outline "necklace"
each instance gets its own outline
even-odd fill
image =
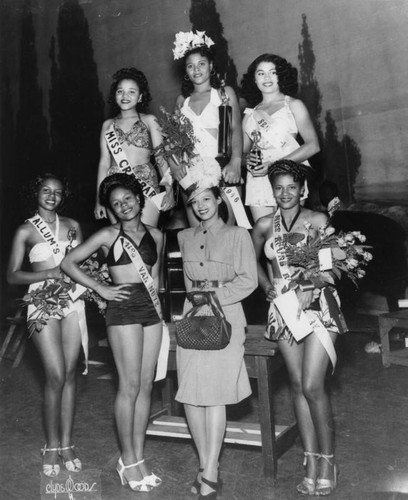
[[[57,218],[56,216],[53,220],[48,220],[41,216],[37,210],[36,214],[40,215],[44,221],[45,222],[48,224],[51,224],[55,222]]]
[[[292,221],[288,228],[284,218],[282,214],[281,215],[282,223],[287,233],[290,233],[291,230],[295,224],[301,212],[301,208],[299,207],[298,211]]]

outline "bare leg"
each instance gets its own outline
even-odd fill
[[[59,448],[59,427],[61,407],[61,400],[64,383],[65,365],[61,335],[61,321],[51,318],[41,331],[34,334],[32,338],[35,345],[40,355],[45,371],[44,404],[45,434],[46,433],[47,448]],[[44,463],[53,465],[57,463],[58,459],[58,451],[47,452],[44,457]]]
[[[129,465],[137,462],[133,444],[133,429],[135,414],[135,404],[140,390],[143,347],[143,329],[141,325],[129,325],[111,326],[107,328],[108,336],[119,378],[119,386],[115,404],[115,417],[124,465]],[[140,481],[142,478],[142,474],[136,466],[125,471],[125,475],[128,481]]]
[[[203,477],[211,481],[216,483],[218,479],[218,472],[219,458],[226,428],[226,410],[225,406],[212,406],[206,408],[206,415],[207,455],[206,462],[204,468]],[[205,495],[213,491],[211,487],[204,483],[201,484],[201,493]]]
[[[190,404],[184,404],[185,411],[189,428],[198,452],[199,458],[200,468],[204,468],[206,463],[207,453],[207,445],[206,422],[206,407],[189,405]]]
[[[153,227],[157,227],[160,214],[159,210],[158,210],[156,205],[149,199],[145,197],[145,205],[142,212],[141,221],[145,224]]]
[[[150,414],[151,400],[151,395],[155,370],[161,345],[162,333],[162,325],[160,323],[143,328],[143,351],[140,381],[140,388],[135,405],[133,431],[133,444],[135,455],[138,461],[144,458],[144,448],[146,431]],[[141,463],[139,467],[143,475],[148,475],[150,472],[145,463]]]
[[[258,206],[250,206],[251,213],[255,223],[261,217],[275,213],[276,209],[276,206],[264,206],[266,207]]]
[[[303,366],[303,391],[309,405],[311,415],[318,440],[320,453],[331,456],[334,452],[334,427],[332,411],[329,397],[325,387],[325,377],[329,363],[329,358],[323,346],[315,334],[310,334],[305,341],[305,348]],[[333,479],[333,467],[325,460],[320,460],[320,467],[319,478]],[[337,334],[331,333],[332,342],[336,341]]]

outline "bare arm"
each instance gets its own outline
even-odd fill
[[[308,111],[306,107],[302,101],[298,99],[291,99],[289,102],[289,106],[293,114],[300,134],[304,142],[301,146],[284,158],[301,163],[320,151],[317,135]]]
[[[99,193],[99,187],[104,178],[106,177],[111,163],[110,152],[105,139],[105,133],[113,121],[110,119],[105,121],[102,127],[100,137],[100,158],[98,166],[98,170],[96,188],[96,200],[94,214],[96,219],[106,218],[106,208],[102,206],[99,202],[98,191]]]
[[[81,263],[112,239],[111,227],[102,229],[93,235],[84,242],[74,249],[65,257],[61,263],[61,269],[76,282],[84,286],[93,290],[106,300],[114,300],[119,301],[129,297],[129,292],[125,289],[128,285],[125,284],[112,286],[107,286],[98,282],[86,274],[80,267]]]
[[[226,93],[229,98],[229,103],[232,108],[232,129],[231,148],[232,152],[230,162],[223,168],[223,177],[226,182],[236,184],[240,182],[241,178],[241,168],[242,146],[242,138],[241,115],[239,104],[234,90],[230,87],[225,88]]]
[[[270,219],[262,218],[257,221],[257,222],[253,228],[251,234],[252,239],[255,251],[255,254],[257,262],[258,282],[259,286],[263,289],[266,295],[267,300],[270,302],[276,297],[276,294],[273,286],[270,280],[261,263],[261,259],[264,249],[266,238],[266,232],[268,227],[270,223]]]
[[[179,182],[182,179],[186,176],[187,172],[186,164],[183,161],[178,164],[174,161],[170,159],[169,160],[169,167],[170,167],[173,179],[174,179]],[[181,108],[184,102],[185,98],[181,95],[179,95],[176,100],[176,102],[174,108],[174,112],[175,112]]]

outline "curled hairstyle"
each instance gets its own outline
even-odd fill
[[[56,212],[62,212],[67,202],[73,197],[69,187],[67,180],[59,177],[55,174],[48,172],[37,175],[27,183],[23,188],[23,196],[28,213],[32,214],[36,212],[38,207],[38,195],[40,188],[44,185],[47,180],[55,180],[61,183],[62,187],[62,195],[61,202],[58,206]]]
[[[242,78],[241,84],[240,95],[247,100],[250,107],[254,107],[262,101],[262,94],[255,82],[255,73],[260,63],[265,62],[269,62],[275,65],[278,82],[279,90],[284,94],[292,97],[296,96],[298,88],[297,73],[297,69],[294,67],[285,59],[277,55],[266,53],[257,57],[249,66],[247,71]]]
[[[105,178],[100,185],[99,190],[99,200],[102,205],[108,208],[111,208],[110,199],[111,194],[114,189],[121,188],[131,191],[134,195],[139,197],[140,210],[143,210],[145,201],[142,188],[139,182],[135,177],[135,176],[122,173],[115,173]]]
[[[268,178],[272,186],[276,178],[281,175],[289,175],[293,178],[294,182],[298,182],[302,186],[307,178],[307,174],[310,172],[311,168],[301,163],[298,163],[294,161],[285,159],[281,159],[271,164],[268,169]]]
[[[116,92],[120,82],[127,79],[135,81],[140,91],[140,102],[136,106],[137,111],[145,111],[149,103],[152,99],[149,88],[148,82],[143,72],[133,67],[129,68],[123,68],[114,73],[112,77],[113,81],[111,85],[108,102],[112,107],[114,114],[119,114],[120,109],[116,102]]]
[[[183,66],[184,71],[186,67],[186,62],[188,57],[193,54],[198,54],[202,57],[205,57],[209,62],[213,64],[212,73],[210,76],[210,84],[212,88],[218,89],[221,87],[221,83],[220,79],[217,74],[214,64],[214,53],[212,47],[200,46],[201,47],[196,47],[188,51],[184,56],[182,60]],[[191,95],[194,89],[194,86],[190,79],[183,78],[183,81],[181,91],[183,96],[187,97]]]

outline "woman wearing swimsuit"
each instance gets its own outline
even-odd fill
[[[111,86],[109,101],[112,105],[116,116],[107,120],[103,124],[100,137],[100,156],[97,180],[97,199],[94,212],[97,219],[105,218],[107,215],[106,208],[100,204],[98,197],[99,187],[103,179],[107,176],[121,171],[109,146],[106,136],[107,130],[112,131],[113,143],[113,150],[121,149],[125,155],[130,166],[130,172],[140,181],[159,193],[159,181],[156,169],[150,162],[154,147],[158,146],[162,140],[160,128],[154,115],[141,113],[146,109],[151,97],[147,80],[143,73],[135,68],[124,68],[113,74],[113,82]],[[152,201],[148,199],[143,216],[143,222],[156,228],[159,218],[159,211]],[[174,199],[171,179],[167,177],[168,181],[165,185],[166,192],[159,210],[165,211],[170,210],[174,205]],[[164,176],[168,168],[167,163],[157,155],[156,160],[160,175]],[[115,222],[112,212],[107,211],[112,223]]]
[[[322,273],[325,277],[325,282],[314,280],[314,289],[306,291],[296,287],[299,309],[293,313],[299,318],[302,310],[313,321],[314,329],[310,334],[298,342],[293,337],[289,329],[277,313],[270,308],[268,326],[272,325],[270,329],[270,339],[278,342],[288,370],[296,418],[304,450],[304,464],[306,468],[306,475],[296,488],[298,492],[305,495],[328,496],[337,486],[337,473],[334,461],[334,428],[332,410],[325,384],[325,379],[328,366],[333,359],[331,352],[337,337],[341,331],[333,313],[334,307],[329,307],[326,298],[329,291],[337,305],[336,313],[340,314],[338,297],[332,285],[328,286],[327,281],[333,282],[326,273]],[[285,264],[287,251],[278,243],[283,240],[289,245],[302,245],[308,237],[314,240],[319,238],[319,229],[327,225],[327,216],[320,212],[315,212],[302,207],[300,202],[304,189],[305,173],[308,167],[289,160],[281,160],[272,164],[269,170],[269,178],[278,207],[277,212],[260,218],[253,228],[252,237],[258,262],[258,276],[259,284],[265,292],[267,300],[272,303],[275,298],[283,293],[286,283],[283,275],[294,276],[298,270]],[[262,256],[264,251],[267,259],[267,273],[262,267]],[[318,323],[324,327],[318,328]]]
[[[68,470],[74,472],[82,469],[81,461],[77,458],[71,441],[75,409],[76,368],[81,346],[80,318],[84,316],[84,304],[79,299],[75,303],[71,302],[63,311],[63,317],[51,317],[40,331],[35,331],[32,338],[41,358],[45,373],[44,407],[45,429],[47,442],[42,450],[43,456],[43,474],[54,478],[60,471],[59,456]],[[7,274],[8,282],[14,285],[30,285],[29,291],[41,287],[45,280],[56,280],[63,277],[60,267],[60,263],[69,244],[76,245],[82,238],[79,224],[72,219],[57,215],[68,194],[67,186],[53,174],[48,173],[39,176],[29,184],[28,199],[31,211],[36,214],[17,229],[13,241]],[[44,239],[34,223],[47,229],[44,233],[52,236],[52,246]],[[23,270],[23,263],[26,252],[31,264],[30,271]],[[36,309],[31,304],[28,309],[28,318]],[[67,237],[76,233],[76,239],[71,243]]]
[[[162,325],[153,303],[136,267],[122,244],[128,240],[136,248],[147,270],[152,277],[157,291],[159,272],[159,256],[162,249],[163,236],[160,230],[146,226],[140,221],[145,200],[140,184],[134,176],[118,173],[110,176],[102,181],[99,192],[99,197],[101,205],[111,210],[118,222],[97,232],[66,256],[61,266],[63,270],[77,282],[95,291],[108,302],[106,317],[107,332],[119,377],[119,386],[115,404],[115,416],[122,453],[117,466],[117,471],[123,485],[128,484],[132,490],[148,492],[162,481],[149,470],[144,460],[144,444],[150,409],[152,385],[162,337]],[[100,249],[105,254],[113,286],[107,286],[97,282],[83,272],[79,267],[80,263]]]
[[[217,159],[221,164],[223,182],[229,185],[239,185],[241,178],[242,136],[241,123],[241,116],[236,95],[233,89],[228,86],[224,87],[225,94],[232,109],[232,117],[231,156],[227,160],[219,155],[218,143],[219,123],[219,108],[222,102],[221,83],[215,71],[211,39],[203,35],[202,39],[198,38],[187,47],[178,49],[177,44],[174,53],[175,60],[182,58],[185,74],[182,86],[182,94],[177,97],[176,106],[191,121],[197,141],[195,145],[195,152],[202,157],[209,157]],[[172,162],[171,166],[174,179],[179,181],[187,174],[186,164],[176,165]],[[186,201],[188,197],[184,198],[189,223],[191,227],[197,226],[199,221]],[[234,219],[230,205],[226,200],[229,213],[229,223],[234,223]]]
[[[308,164],[307,160],[319,151],[318,139],[312,122],[307,109],[301,100],[295,98],[297,91],[297,70],[283,58],[272,54],[263,54],[252,62],[243,78],[241,86],[241,94],[247,101],[250,107],[244,111],[245,115],[243,121],[243,150],[247,155],[247,176],[245,204],[250,206],[251,212],[255,221],[263,216],[274,212],[276,208],[276,203],[271,186],[267,178],[268,168],[272,163],[282,158],[288,159],[301,163]],[[258,145],[262,154],[262,163],[258,165],[256,154],[248,154],[253,143],[254,133],[258,134],[259,141]],[[302,137],[303,144],[299,144],[296,139],[298,134]],[[306,199],[308,193],[306,184],[302,200]]]

